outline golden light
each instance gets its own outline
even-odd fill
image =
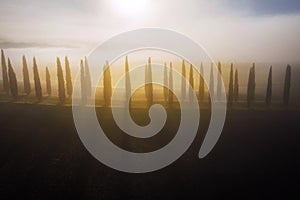
[[[132,17],[141,17],[145,16],[148,10],[149,6],[149,0],[111,0],[113,8],[119,14],[123,16]]]

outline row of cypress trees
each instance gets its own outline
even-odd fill
[[[4,52],[5,51],[1,50],[1,62],[2,66],[3,86],[4,91],[8,94],[10,93],[15,100],[19,97],[18,85],[16,75],[12,66],[10,59],[8,57],[8,66],[7,68]],[[67,55],[65,58],[66,84],[67,91],[65,91],[65,85],[61,63],[59,58],[57,58],[57,66],[58,88],[58,94],[60,102],[64,102],[66,97],[65,92],[70,97],[72,95],[73,89],[71,74],[70,66],[69,61]],[[33,74],[35,95],[38,100],[42,100],[43,96],[42,88],[41,83],[37,62],[35,57],[33,57]],[[28,67],[26,58],[24,55],[22,58],[23,70],[22,68],[23,75],[24,93],[28,96],[31,92],[31,86]],[[51,78],[48,67],[46,67],[46,93],[50,96],[52,92],[51,82]]]

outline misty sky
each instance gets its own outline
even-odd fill
[[[47,63],[59,56],[69,55],[71,58],[78,59],[86,55],[100,43],[116,34],[134,29],[148,27],[158,27],[171,29],[182,33],[193,39],[207,49],[214,60],[228,61],[232,60],[250,62],[254,61],[259,62],[269,61],[276,62],[300,62],[300,0],[213,0],[209,1],[199,0],[140,0],[140,4],[132,0],[62,0],[58,1],[42,0],[1,0],[0,13],[0,48],[6,49],[7,55],[16,59],[25,54],[29,57],[35,55],[41,60]]]

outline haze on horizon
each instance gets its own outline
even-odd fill
[[[241,1],[227,0],[223,1],[219,0],[206,1],[202,0],[188,0],[184,1],[174,0],[113,0],[109,1],[99,0],[75,0],[71,1],[65,0],[60,1],[34,0],[2,0],[0,10],[0,48],[5,49],[6,53],[17,66],[21,63],[21,57],[24,53],[30,61],[32,56],[36,56],[42,65],[55,64],[55,57],[68,55],[73,63],[77,65],[82,57],[86,55],[100,43],[119,33],[135,29],[149,27],[160,27],[175,30],[188,36],[203,46],[214,60],[229,61],[234,60],[238,62],[299,62],[300,48],[300,2],[296,0],[287,1],[283,0],[267,0],[255,1],[247,0]]]

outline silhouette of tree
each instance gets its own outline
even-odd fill
[[[286,70],[285,79],[284,88],[283,97],[283,101],[284,105],[288,105],[289,104],[290,94],[291,78],[291,66],[289,65],[287,65]]]
[[[5,57],[3,49],[1,49],[1,60],[2,68],[3,84],[3,89],[8,95],[9,91],[9,82],[7,69]]]
[[[23,68],[23,76],[24,88],[24,92],[28,95],[30,94],[31,90],[30,80],[29,75],[27,63],[25,55],[24,54],[22,58]]]
[[[234,91],[233,84],[233,64],[231,63],[230,73],[229,84],[228,99],[228,105],[231,106],[233,102],[233,89]]]
[[[218,62],[218,69],[219,73],[217,75],[218,79],[217,80],[217,100],[221,101],[219,100],[221,100],[221,95],[222,95],[221,91],[222,87],[221,89],[222,83],[222,71],[221,64],[222,63]]]
[[[237,102],[238,101],[239,91],[238,76],[238,70],[236,67],[235,73],[234,88],[234,101]]]
[[[52,91],[51,83],[51,79],[50,74],[47,66],[46,68],[46,88],[48,96],[50,96]]]
[[[152,75],[151,58],[150,56],[148,59],[148,64],[146,65],[145,78],[146,85],[145,86],[145,91],[148,105],[152,104],[153,100],[153,92]]]
[[[189,80],[190,87],[189,88],[189,101],[192,102],[193,102],[194,98],[193,100],[194,85],[193,69],[193,67],[191,63],[190,65]]]
[[[204,96],[204,80],[203,75],[204,77],[203,67],[203,63],[201,63],[200,70],[199,86],[199,100],[203,100]]]
[[[212,101],[214,100],[214,81],[213,66],[215,64],[211,63],[211,67],[210,78],[209,90],[211,102]]]
[[[268,107],[270,105],[272,96],[272,66],[270,66],[268,78],[268,81],[266,95],[266,100],[265,100]]]
[[[181,99],[184,100],[185,100],[186,96],[186,73],[185,62],[186,61],[182,60],[182,72],[181,87]]]
[[[172,61],[170,64],[169,79],[169,91],[170,89],[169,93],[168,100],[169,105],[172,105],[173,103],[173,78],[172,65]]]
[[[106,61],[106,64],[103,69],[104,71],[104,77],[103,81],[104,91],[103,90],[105,104],[106,106],[110,106],[111,104],[112,88],[111,78],[110,67],[108,61]]]
[[[125,93],[126,97],[126,100],[129,100],[131,97],[131,82],[129,73],[129,69],[128,58],[126,55],[125,66],[125,85],[126,95]]]
[[[39,75],[38,68],[35,57],[33,57],[33,69],[34,77],[35,89],[35,93],[38,100],[41,101],[42,99],[42,91],[40,79]]]
[[[65,63],[66,79],[66,85],[68,97],[71,97],[73,92],[73,88],[71,74],[70,66],[69,61],[67,55],[65,58]]]
[[[168,87],[167,89],[168,85],[168,78],[167,69],[167,65],[168,64],[164,63],[164,85],[163,91],[165,103],[166,102],[168,101]]]
[[[81,60],[80,65],[80,74],[81,80],[80,78],[81,82],[81,103],[82,105],[86,105],[87,101],[86,88],[85,73],[83,62],[83,60]]]
[[[247,95],[247,101],[248,107],[252,107],[251,106],[254,101],[255,97],[255,63],[253,63],[253,65],[250,69],[248,82]]]
[[[14,71],[9,58],[8,59],[8,72],[9,80],[10,90],[12,95],[14,99],[17,99],[18,97],[18,87],[17,82],[16,75]]]
[[[92,100],[91,99],[91,97],[92,93],[91,95],[92,88],[91,77],[89,69],[88,61],[86,57],[85,58],[85,79],[84,77],[85,81],[85,94],[87,97],[86,96],[87,100],[88,101]]]
[[[61,63],[59,58],[57,56],[57,70],[58,86],[58,94],[60,103],[64,103],[65,99],[65,84],[63,74]]]

